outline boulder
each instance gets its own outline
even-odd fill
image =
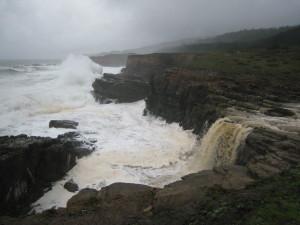
[[[71,179],[72,180],[70,180],[64,184],[64,188],[70,192],[74,192],[73,193],[79,190],[79,188],[77,184]]]
[[[68,120],[51,120],[49,123],[49,128],[53,128],[51,127],[58,128],[73,129],[77,129],[77,127],[79,123],[74,121]]]

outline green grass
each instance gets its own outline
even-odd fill
[[[214,70],[236,75],[251,74],[261,76],[268,78],[274,78],[289,81],[300,81],[300,46],[296,46],[294,47],[268,49],[254,49],[220,52],[214,52],[200,53],[195,61],[187,65],[187,68],[195,70],[203,69]]]
[[[208,213],[205,215],[196,215],[193,219],[194,224],[205,224],[206,221],[209,224],[237,224],[260,225],[300,224],[300,194],[300,168],[299,166],[288,171],[264,180],[259,181],[250,186],[246,189],[239,192],[233,191],[212,190],[208,195],[211,199],[209,201],[212,207],[207,209]],[[198,208],[203,210],[206,206],[199,201]]]
[[[198,224],[223,225],[279,225],[285,224],[294,225],[300,224],[300,166],[297,166],[287,171],[269,178],[260,180],[252,184],[245,189],[241,190],[225,190],[221,188],[210,189],[206,195],[191,203],[173,211],[161,212],[152,218],[160,223],[157,224],[183,224],[194,225]]]

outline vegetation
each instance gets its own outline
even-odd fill
[[[275,78],[294,81],[300,79],[300,46],[294,46],[292,47],[288,47],[264,49],[255,49],[239,50],[223,52],[214,52],[200,53],[195,61],[186,66],[188,67],[186,68],[195,70],[202,69],[214,70],[232,74],[252,74],[269,78]]]
[[[288,26],[284,27],[277,28],[253,29],[248,30],[246,29],[235,32],[231,32],[220,35],[217,36],[211,39],[211,41],[216,42],[224,42],[222,43],[231,42],[252,42],[274,36],[282,32],[284,32],[292,28]]]
[[[209,190],[207,194],[194,203],[176,210],[167,212],[162,212],[156,215],[152,216],[152,220],[157,220],[159,224],[175,224],[204,225],[209,224],[236,225],[240,224],[247,225],[277,225],[286,224],[293,225],[300,224],[300,165],[285,172],[267,179],[261,180],[253,184],[242,190],[233,190],[227,191],[220,188]]]
[[[277,29],[267,29],[245,30],[234,32],[228,33],[218,36],[214,38],[201,40],[193,44],[189,44],[174,48],[174,52],[201,52],[222,51],[247,49],[256,48],[269,48],[288,47],[298,45],[300,45],[300,26],[296,26],[294,27],[285,27]]]

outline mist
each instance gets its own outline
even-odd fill
[[[212,36],[226,32],[235,31],[242,29],[277,27],[289,25],[296,25],[300,23],[300,0],[294,0],[285,1],[279,0],[223,0],[166,0],[162,1],[156,0],[149,1],[143,0],[62,0],[0,0],[0,59],[17,59],[62,58],[71,53],[80,54],[91,54],[115,50],[123,50],[187,38]]]

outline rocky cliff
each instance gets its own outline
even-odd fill
[[[51,183],[63,177],[72,167],[76,165],[76,157],[80,158],[85,155],[89,154],[90,150],[86,148],[85,149],[81,147],[81,142],[75,140],[75,138],[78,134],[71,132],[54,139],[43,137],[29,137],[25,135],[0,137],[0,178],[1,182],[0,191],[0,214],[9,215],[15,215],[26,212],[29,208],[29,204],[35,201],[44,194],[47,189],[51,188]]]
[[[132,102],[137,101],[143,99],[147,96],[149,85],[149,80],[151,76],[162,73],[166,67],[174,67],[187,64],[193,60],[195,56],[194,54],[151,54],[149,55],[132,55],[128,56],[126,67],[122,70],[121,74],[116,75],[110,74],[104,74],[102,79],[96,79],[93,85],[95,99],[102,103],[105,103],[113,101],[121,102]]]
[[[131,55],[129,54],[107,54],[109,55],[99,56],[90,56],[90,59],[96,63],[97,63],[103,66],[112,67],[118,67],[125,66],[127,61],[128,55]]]
[[[199,71],[168,69],[163,73],[151,77],[149,93],[146,100],[146,109],[154,115],[163,117],[169,122],[178,122],[186,129],[193,129],[195,133],[199,134],[213,123],[219,118],[234,114],[227,109],[232,108],[243,111],[253,111],[261,109],[261,113],[266,113],[281,106],[285,103],[292,102],[300,102],[299,84],[284,84],[275,80],[270,80],[253,75],[236,76],[214,71],[204,70]]]

